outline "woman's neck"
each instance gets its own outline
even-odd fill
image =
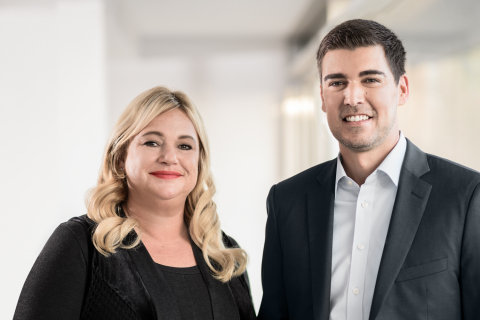
[[[127,214],[136,220],[139,225],[136,229],[141,238],[143,244],[155,262],[163,265],[175,267],[188,267],[196,265],[196,263],[190,242],[190,239],[187,227],[184,221],[184,201],[182,206],[176,206],[161,202],[156,205],[145,206],[145,202],[134,201],[136,200],[129,198],[124,208]]]
[[[188,238],[188,231],[184,221],[184,202],[180,204],[167,201],[161,201],[157,204],[147,203],[144,201],[137,201],[129,197],[125,206],[125,210],[128,215],[136,220],[139,224],[140,233],[142,234],[142,238],[146,236],[153,239],[157,242],[170,242],[180,238]]]

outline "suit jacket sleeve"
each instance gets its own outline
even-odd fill
[[[23,288],[15,311],[14,320],[40,319],[80,319],[87,279],[87,266],[85,252],[87,243],[86,239],[79,239],[79,236],[86,238],[87,236],[81,225],[74,222],[68,222],[60,225],[54,232],[39,255],[28,276]]]
[[[267,200],[267,212],[268,216],[267,220],[265,241],[262,264],[262,276],[263,296],[258,318],[271,320],[289,319],[285,287],[284,286],[283,255],[278,226],[277,214],[275,211],[275,185],[270,190]]]
[[[480,319],[480,244],[480,183],[475,188],[468,207],[463,237],[461,259],[460,280],[462,308],[462,319],[469,320]]]

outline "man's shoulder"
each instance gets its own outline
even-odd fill
[[[426,153],[428,164],[431,170],[435,172],[441,173],[445,175],[450,175],[453,177],[461,177],[459,178],[468,177],[480,179],[480,172],[456,162],[437,156],[432,154]]]
[[[308,190],[319,185],[319,178],[322,178],[322,175],[328,175],[335,174],[334,168],[336,163],[336,158],[331,160],[330,160],[314,166],[299,173],[278,183],[277,185],[277,189],[291,191],[297,190],[302,191]]]
[[[441,176],[442,179],[455,180],[470,181],[480,183],[480,172],[450,160],[434,155],[426,153],[426,155],[428,164],[430,169],[429,173],[437,176]]]
[[[462,192],[466,191],[480,183],[480,173],[477,171],[460,164],[444,158],[424,152],[407,139],[407,150],[403,166],[407,170],[434,186],[438,187],[442,189],[447,189],[454,193]]]

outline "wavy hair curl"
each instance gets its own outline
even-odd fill
[[[132,101],[123,112],[115,126],[109,139],[105,150],[97,185],[88,192],[86,199],[86,204],[89,218],[96,222],[97,226],[92,236],[94,246],[100,253],[106,256],[115,253],[117,248],[128,249],[133,248],[140,244],[141,232],[127,242],[126,238],[139,224],[134,218],[120,215],[119,209],[127,199],[128,193],[125,174],[120,168],[121,161],[125,160],[127,148],[134,137],[150,123],[157,116],[174,109],[179,109],[187,115],[194,126],[198,136],[200,145],[198,178],[196,185],[185,201],[184,220],[188,228],[190,236],[197,246],[202,250],[204,259],[216,278],[223,282],[229,281],[232,277],[241,275],[245,271],[248,258],[246,252],[240,248],[226,248],[223,244],[219,218],[216,209],[216,205],[212,198],[216,191],[210,167],[210,155],[208,141],[203,122],[201,117],[197,110],[186,94],[180,91],[172,91],[167,88],[159,86],[143,92]]]

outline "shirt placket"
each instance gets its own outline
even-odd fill
[[[355,209],[355,218],[354,235],[351,259],[349,282],[347,296],[347,320],[363,320],[363,300],[365,289],[365,280],[368,257],[369,244],[371,228],[371,222],[373,210],[373,204],[376,179],[376,172],[367,178],[366,182],[361,186]]]

